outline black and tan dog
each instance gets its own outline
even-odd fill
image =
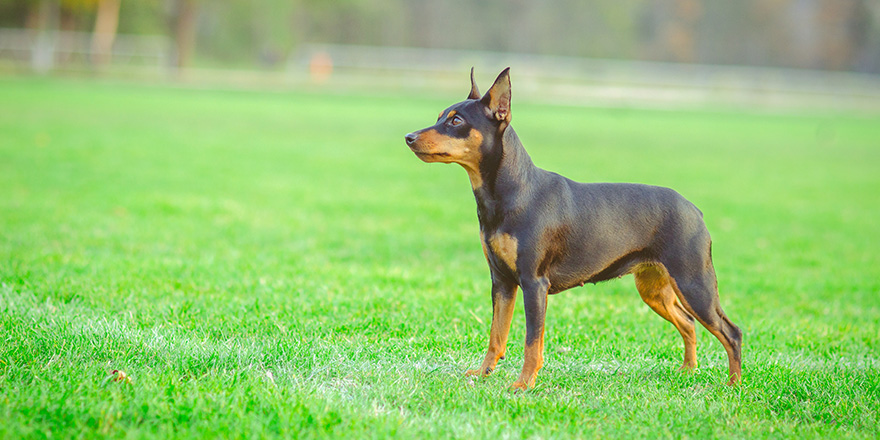
[[[479,369],[467,371],[468,375],[489,375],[504,356],[518,287],[522,288],[526,320],[525,359],[521,374],[511,387],[522,389],[532,388],[543,362],[545,316],[548,296],[575,287],[633,274],[641,297],[654,311],[674,325],[683,337],[685,349],[682,371],[696,367],[696,343],[694,317],[716,336],[727,351],[729,362],[729,384],[736,384],[741,378],[741,330],[728,319],[720,305],[711,254],[711,239],[698,208],[671,189],[637,184],[597,183],[581,184],[535,166],[511,126],[511,90],[508,69],[503,70],[487,93],[480,97],[471,69],[471,91],[467,99],[442,111],[436,125],[405,135],[406,144],[424,162],[458,163],[466,169],[476,198],[482,245],[491,271],[493,312],[488,351]]]

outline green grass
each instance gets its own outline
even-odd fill
[[[529,438],[877,437],[880,433],[880,129],[879,119],[846,115],[791,115],[569,108],[514,102],[513,123],[537,165],[583,181],[633,181],[674,187],[702,208],[714,240],[714,255],[724,309],[744,331],[744,382],[739,388],[725,387],[726,360],[720,343],[699,327],[698,371],[685,377],[675,372],[683,353],[678,332],[641,303],[631,278],[570,290],[549,299],[546,360],[535,390],[519,395],[506,390],[521,368],[525,322],[518,305],[507,358],[487,380],[469,380],[461,374],[481,361],[491,318],[488,273],[479,243],[475,207],[466,174],[460,167],[423,164],[404,147],[403,134],[432,123],[438,111],[456,99],[350,96],[313,92],[270,93],[203,91],[39,79],[5,79],[0,88],[0,438],[150,437]],[[131,384],[106,380],[114,368],[129,373]]]

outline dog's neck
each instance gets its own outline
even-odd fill
[[[484,156],[480,164],[480,173],[482,180],[482,184],[474,190],[481,230],[486,231],[491,231],[496,229],[505,212],[515,208],[522,198],[529,195],[529,189],[533,187],[529,182],[535,169],[532,161],[512,127],[508,126],[500,138],[500,144],[492,149],[492,154]]]

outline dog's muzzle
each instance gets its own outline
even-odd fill
[[[408,133],[405,137],[406,142],[408,146],[412,146],[418,139],[418,134],[412,133]]]

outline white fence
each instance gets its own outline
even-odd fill
[[[321,87],[355,91],[435,93],[445,95],[466,93],[469,89],[468,72],[473,65],[479,83],[485,90],[502,67],[511,66],[517,99],[583,106],[615,106],[695,108],[720,107],[794,111],[835,110],[880,112],[880,77],[855,73],[731,66],[680,64],[474,51],[334,45],[302,45],[280,70],[235,70],[192,68],[180,73],[172,69],[173,45],[169,38],[162,36],[117,35],[112,50],[110,75],[115,71],[137,72],[144,78],[161,81],[171,80],[201,86],[279,88]],[[78,32],[39,33],[20,29],[0,29],[0,62],[18,71],[74,71],[91,69],[91,34]]]
[[[25,64],[38,73],[44,73],[58,69],[76,69],[90,66],[92,57],[92,34],[84,32],[54,31],[45,31],[41,32],[19,29],[0,29],[0,60],[6,60],[20,66]],[[170,40],[163,36],[121,35],[116,35],[111,53],[111,58],[114,65],[134,66],[154,69],[170,67],[170,50],[172,46]]]
[[[364,82],[363,86],[374,87],[423,89],[465,93],[469,90],[468,71],[474,66],[479,83],[485,90],[502,68],[510,66],[517,94],[526,99],[578,105],[613,105],[675,107],[731,106],[764,109],[846,109],[880,111],[880,77],[856,73],[732,66],[663,63],[490,52],[330,45],[306,45],[290,58],[289,69],[293,72],[315,71],[314,64],[332,63],[332,77]]]

